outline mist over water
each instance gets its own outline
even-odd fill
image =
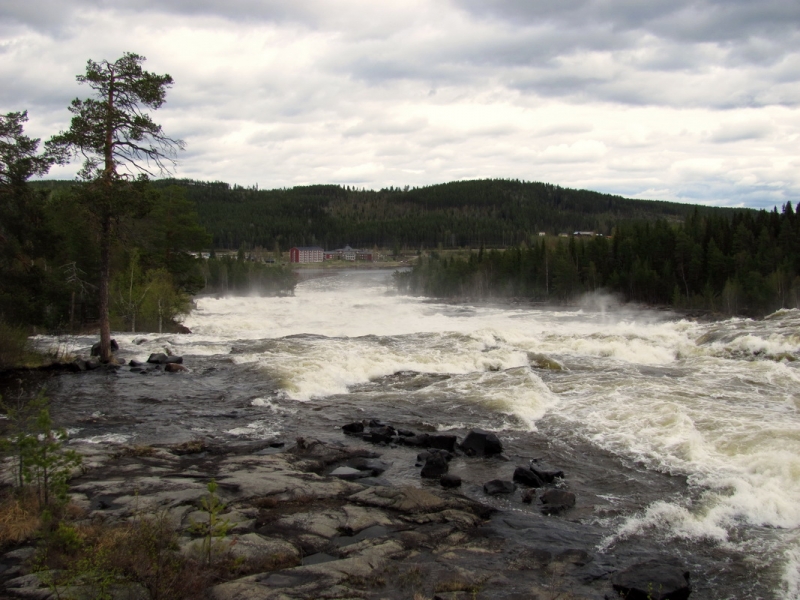
[[[174,352],[188,356],[224,356],[278,384],[278,396],[253,400],[252,405],[269,415],[318,398],[351,402],[380,417],[382,405],[418,407],[422,416],[439,429],[486,427],[514,436],[537,430],[566,441],[593,445],[638,468],[686,476],[690,487],[685,497],[660,498],[618,521],[602,546],[610,550],[622,540],[642,535],[666,542],[677,538],[745,552],[759,565],[781,568],[772,585],[776,598],[800,598],[800,417],[800,361],[800,311],[783,311],[761,321],[737,319],[714,323],[695,323],[666,312],[622,306],[610,297],[589,297],[573,308],[554,310],[525,306],[462,306],[394,295],[389,272],[347,271],[301,282],[294,297],[270,298],[251,297],[201,298],[186,322],[193,335],[169,337]],[[262,418],[226,433],[254,437],[273,434],[276,421]],[[154,351],[161,341],[149,334]],[[130,342],[134,336],[118,335],[118,340]]]

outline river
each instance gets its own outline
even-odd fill
[[[90,373],[60,377],[51,387],[57,419],[68,427],[73,438],[103,443],[152,443],[204,437],[222,440],[284,438],[310,433],[342,440],[340,425],[364,417],[460,433],[477,426],[498,432],[513,459],[547,451],[549,461],[569,462],[580,504],[570,519],[601,527],[604,533],[595,551],[609,554],[639,543],[669,547],[697,564],[705,577],[700,598],[754,597],[800,598],[800,361],[800,310],[783,311],[763,320],[734,319],[701,324],[667,312],[622,306],[609,297],[592,296],[576,307],[549,309],[527,305],[456,305],[394,295],[389,272],[352,270],[302,281],[293,297],[203,297],[185,321],[192,335],[115,334],[124,357],[141,359],[164,348],[183,356],[190,374],[143,376],[123,369],[117,374]],[[64,351],[85,351],[91,338],[38,338],[39,345],[60,345]],[[626,473],[621,481],[596,477],[597,469]],[[394,476],[419,481],[411,466]],[[595,471],[594,478],[580,468],[583,456]]]

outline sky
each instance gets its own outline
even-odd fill
[[[146,57],[145,69],[174,78],[166,103],[152,115],[168,135],[185,141],[174,176],[268,188],[327,182],[370,189],[426,185],[464,179],[503,178],[537,181],[634,197],[715,205],[767,208],[800,201],[800,2],[793,0],[161,0],[3,0],[0,7],[0,113],[28,110],[27,134],[44,139],[69,127],[69,101],[90,96],[90,89],[75,82],[89,59],[113,61],[130,51]],[[73,179],[78,163],[53,169],[50,178]]]

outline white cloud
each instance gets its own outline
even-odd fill
[[[45,138],[69,125],[68,101],[89,91],[75,82],[87,59],[113,59],[130,50],[148,57],[146,69],[172,75],[176,83],[156,118],[168,133],[188,142],[177,175],[264,187],[339,181],[374,188],[437,183],[457,178],[508,177],[585,187],[639,197],[762,206],[800,196],[800,50],[800,5],[781,1],[663,0],[617,3],[594,0],[470,0],[376,3],[363,0],[263,0],[147,0],[135,4],[114,0],[33,0],[0,6],[0,79],[14,84],[0,86],[0,111],[29,109],[29,134]],[[73,175],[75,167],[54,171],[59,178]]]

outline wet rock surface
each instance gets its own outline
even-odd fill
[[[285,553],[287,562],[255,575],[221,584],[211,592],[218,598],[312,598],[324,596],[334,598],[434,598],[617,598],[613,576],[641,563],[678,561],[680,571],[691,572],[692,598],[769,597],[770,579],[763,580],[741,554],[677,538],[664,542],[664,532],[654,531],[614,537],[627,518],[643,514],[652,503],[689,496],[687,480],[632,465],[575,438],[553,417],[537,421],[538,432],[503,432],[503,422],[485,424],[498,430],[499,452],[470,455],[462,446],[473,428],[452,428],[445,433],[458,436],[445,477],[459,477],[461,486],[446,490],[437,478],[422,478],[416,455],[438,449],[404,442],[435,435],[442,404],[426,410],[417,399],[396,395],[374,424],[356,395],[299,403],[281,398],[256,370],[214,358],[191,356],[189,376],[170,376],[150,363],[149,378],[127,369],[101,370],[58,376],[48,392],[54,400],[53,414],[59,424],[80,430],[73,445],[85,455],[86,474],[75,480],[75,500],[93,515],[108,520],[123,519],[143,504],[169,512],[189,548],[193,539],[186,530],[211,478],[216,478],[233,523],[227,543],[253,533],[245,547]],[[482,485],[492,479],[511,480],[518,467],[564,473],[538,489],[520,484],[511,494],[486,495]],[[544,514],[543,493],[557,489],[575,494],[576,504],[556,514]],[[365,432],[390,424],[396,433],[386,442],[343,434],[341,424],[359,422]],[[119,443],[95,443],[115,436],[155,448],[151,456],[123,452]],[[476,423],[471,412],[449,404],[448,423]],[[25,575],[25,562],[2,559],[12,571],[0,574],[0,583]],[[348,481],[331,474],[343,466],[369,475]],[[257,429],[243,436],[255,419],[279,430],[280,438]],[[386,385],[415,384],[420,376],[400,374]],[[125,359],[145,360],[148,355],[135,349]],[[29,582],[27,597],[43,591]]]

